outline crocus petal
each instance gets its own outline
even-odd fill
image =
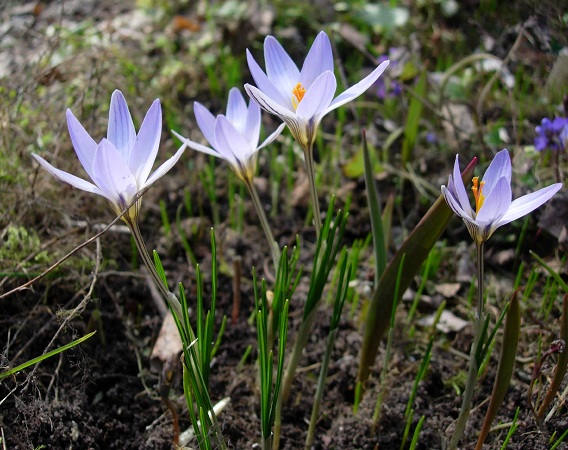
[[[147,180],[139,189],[142,190],[152,185],[156,181],[167,173],[177,162],[187,147],[185,142],[177,151],[174,155],[163,163]]]
[[[227,118],[239,132],[243,133],[245,129],[246,123],[246,119],[248,112],[246,103],[243,96],[238,88],[231,88],[229,92],[226,116]]]
[[[133,122],[125,99],[121,91],[115,90],[111,97],[107,137],[108,139],[123,156],[123,161],[128,161],[136,138],[136,134]]]
[[[442,185],[441,189],[445,199],[449,206],[453,211],[457,215],[463,219],[467,219],[472,216],[462,208],[462,206],[451,190]]]
[[[194,102],[194,113],[199,127],[202,133],[211,146],[215,147],[215,133],[214,135],[215,122],[216,120],[214,115],[206,108],[198,102]]]
[[[198,143],[188,139],[184,137],[175,131],[173,129],[172,132],[178,139],[184,143],[189,147],[193,149],[212,156],[217,157],[221,157],[221,155],[215,150],[211,148]]]
[[[505,177],[510,186],[511,180],[511,175],[512,171],[511,166],[511,162],[508,150],[504,149],[497,153],[491,162],[483,177],[482,182],[484,182],[483,189],[484,195],[489,195],[493,189],[496,183],[498,183],[501,177]]]
[[[292,99],[292,94],[290,90],[290,95],[283,95],[275,86],[256,62],[247,48],[246,52],[249,69],[254,80],[259,90],[260,90],[273,100],[291,111],[293,110]]]
[[[456,158],[453,171],[453,175],[450,177],[448,188],[457,196],[457,200],[461,206],[461,207],[471,218],[474,215],[467,192],[465,188],[461,174],[459,163],[459,155],[456,155]]]
[[[261,121],[261,115],[260,106],[254,100],[250,99],[248,109],[246,115],[246,121],[244,129],[241,132],[247,141],[250,143],[251,147],[257,147],[260,135]]]
[[[158,99],[153,102],[142,123],[137,136],[128,162],[128,166],[136,178],[139,185],[143,185],[149,175],[156,158],[159,147],[162,128],[162,118],[160,101]]]
[[[498,226],[504,225],[531,212],[546,202],[557,192],[562,188],[562,183],[556,183],[532,193],[525,195],[514,200],[505,214],[499,221]]]
[[[216,149],[229,164],[238,170],[245,167],[248,159],[256,149],[250,147],[249,143],[243,137],[228,120],[224,115],[218,115],[215,130],[215,134],[217,145]]]
[[[285,127],[287,123],[282,123],[270,136],[266,138],[263,142],[257,149],[258,150],[259,150],[265,147],[275,140],[281,133]]]
[[[305,59],[299,78],[299,81],[307,90],[319,75],[326,71],[334,72],[334,64],[331,46],[329,39],[326,33],[322,31],[317,36]]]
[[[337,84],[334,74],[330,71],[325,71],[315,80],[298,105],[296,112],[297,117],[301,120],[308,121],[312,119],[319,123],[320,119],[325,113],[334,96]]]
[[[481,224],[487,224],[498,221],[507,211],[511,203],[512,196],[510,183],[503,175],[497,182],[492,190],[485,199],[485,200],[482,206],[479,210],[476,217],[477,222]]]
[[[268,78],[279,91],[285,96],[289,93],[290,99],[292,96],[292,90],[299,81],[300,73],[296,65],[278,41],[272,36],[267,36],[264,42],[264,49],[266,73]]]
[[[249,84],[245,84],[244,88],[250,97],[264,109],[270,113],[278,116],[288,124],[295,122],[297,123],[296,114],[292,111],[282,106],[258,88]]]
[[[370,74],[362,80],[345,91],[333,100],[326,112],[327,113],[352,100],[360,95],[368,89],[381,75],[389,64],[388,60],[382,63]]]
[[[97,147],[93,164],[93,180],[103,193],[104,196],[114,205],[118,212],[123,210],[132,201],[138,190],[135,178],[119,150],[107,139],[103,139]]]
[[[38,163],[54,176],[61,181],[81,190],[103,196],[105,195],[102,192],[98,187],[91,183],[87,181],[68,173],[54,167],[43,158],[41,156],[31,153]]]
[[[96,142],[91,137],[69,109],[67,109],[66,115],[69,132],[73,146],[80,161],[83,167],[92,180],[92,168],[94,156],[97,146]]]

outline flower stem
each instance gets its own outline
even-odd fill
[[[183,317],[181,305],[178,299],[168,288],[158,274],[152,257],[151,258],[140,231],[137,220],[135,221],[129,220],[125,221],[130,229],[140,255],[152,278],[155,284],[165,300],[172,308],[182,323],[183,323]]]
[[[313,148],[313,143],[308,146],[304,148],[304,153],[306,169],[308,177],[310,197],[311,202],[315,228],[316,232],[316,236],[319,237],[322,226],[321,216],[318,197],[316,185],[314,165]]]
[[[478,366],[476,357],[481,341],[485,319],[484,306],[484,274],[483,251],[483,243],[477,243],[478,294],[477,309],[474,325],[474,335],[470,353],[469,364],[469,368],[460,411],[451,440],[448,446],[448,450],[455,450],[460,440],[465,428],[471,409],[471,405],[474,389],[476,385],[478,372]]]
[[[271,230],[268,220],[258,194],[258,192],[252,180],[246,180],[245,183],[253,202],[253,204],[256,210],[263,230],[270,246],[275,270],[277,272],[280,258],[280,250]]]

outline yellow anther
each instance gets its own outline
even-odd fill
[[[478,213],[481,207],[482,207],[485,200],[485,196],[483,194],[483,186],[486,182],[482,181],[480,183],[478,177],[474,177],[472,180],[473,184],[472,189],[474,196],[476,208],[476,213]]]
[[[300,82],[298,82],[295,86],[292,91],[292,103],[294,107],[294,109],[296,109],[298,105],[303,98],[306,92],[306,90]]]

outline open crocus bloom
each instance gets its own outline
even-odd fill
[[[475,201],[475,209],[472,208],[463,182],[460,173],[458,155],[456,159],[453,174],[449,176],[448,187],[442,185],[441,190],[450,208],[460,217],[464,220],[470,234],[477,244],[482,244],[490,237],[497,228],[525,215],[533,211],[551,198],[563,186],[560,182],[521,197],[512,202],[511,179],[512,170],[509,152],[505,149],[498,153],[490,164],[481,181],[477,177],[473,177],[473,185],[472,189]]]
[[[334,63],[330,41],[325,32],[320,32],[311,47],[300,71],[296,65],[277,40],[271,36],[265,37],[264,50],[266,73],[258,65],[247,49],[247,59],[249,67],[257,87],[245,83],[245,90],[263,109],[280,117],[289,127],[294,137],[304,149],[311,148],[315,139],[318,126],[323,116],[360,95],[376,81],[388,65],[390,61],[384,61],[369,75],[334,99],[337,84],[334,72]]]
[[[282,131],[286,124],[282,124],[259,146],[259,141],[261,122],[261,114],[259,106],[255,102],[250,101],[248,107],[242,94],[237,88],[232,88],[229,93],[226,115],[220,115],[216,117],[200,103],[194,102],[194,112],[198,125],[211,148],[185,138],[174,131],[174,134],[190,148],[226,160],[230,165],[235,174],[246,183],[250,183],[254,176],[258,151],[272,142]]]
[[[138,134],[136,134],[131,116],[123,94],[118,90],[114,90],[111,99],[107,138],[103,138],[99,144],[95,142],[68,108],[67,113],[67,121],[70,135],[74,148],[81,163],[93,183],[58,169],[36,154],[32,154],[35,159],[55,177],[79,189],[106,197],[115,211],[118,215],[131,204],[139,194],[170,170],[178,160],[185,149],[185,144],[150,176],[150,172],[155,161],[159,145],[162,126],[161,106],[158,98],[153,102],[144,119]],[[140,205],[140,200],[122,217],[125,222],[137,220]]]

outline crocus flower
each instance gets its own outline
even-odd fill
[[[288,126],[294,137],[305,150],[313,145],[319,124],[324,115],[359,96],[373,84],[388,66],[389,62],[385,60],[370,74],[361,81],[334,98],[337,84],[334,72],[334,63],[330,41],[325,32],[320,32],[311,47],[300,71],[296,65],[277,40],[272,36],[266,37],[264,44],[265,74],[247,49],[247,59],[249,68],[257,86],[245,84],[245,90],[263,109],[281,118]]]
[[[232,88],[229,93],[226,115],[215,116],[199,102],[194,102],[194,112],[198,125],[211,147],[203,145],[185,138],[174,131],[174,134],[190,148],[213,156],[222,158],[228,162],[235,174],[247,184],[251,182],[255,173],[258,151],[272,142],[282,131],[286,124],[282,124],[259,146],[259,140],[261,121],[261,113],[260,108],[255,102],[250,101],[248,107],[244,98],[238,88]]]
[[[68,108],[66,116],[71,140],[80,162],[92,181],[90,182],[56,168],[37,154],[32,155],[42,166],[58,179],[79,189],[105,197],[110,203],[115,212],[119,214],[131,204],[138,195],[169,171],[178,160],[185,149],[185,144],[150,176],[150,172],[155,161],[159,145],[162,125],[160,100],[155,100],[148,111],[137,134],[127,105],[123,95],[119,90],[114,90],[111,99],[107,136],[97,144]],[[127,223],[136,221],[140,206],[139,199],[122,218]]]
[[[558,151],[564,149],[567,144],[568,128],[568,118],[557,117],[552,120],[546,118],[542,119],[541,125],[536,127],[535,129],[537,136],[534,141],[535,148],[538,152],[547,149]]]
[[[483,244],[493,233],[497,228],[523,216],[533,211],[551,198],[563,186],[560,182],[521,197],[512,202],[511,179],[512,170],[509,152],[505,149],[497,153],[480,182],[478,177],[474,177],[472,190],[475,201],[475,208],[472,208],[463,182],[460,173],[458,155],[456,159],[453,174],[449,176],[448,187],[442,185],[441,190],[449,206],[457,215],[463,219],[472,237],[477,244]]]

